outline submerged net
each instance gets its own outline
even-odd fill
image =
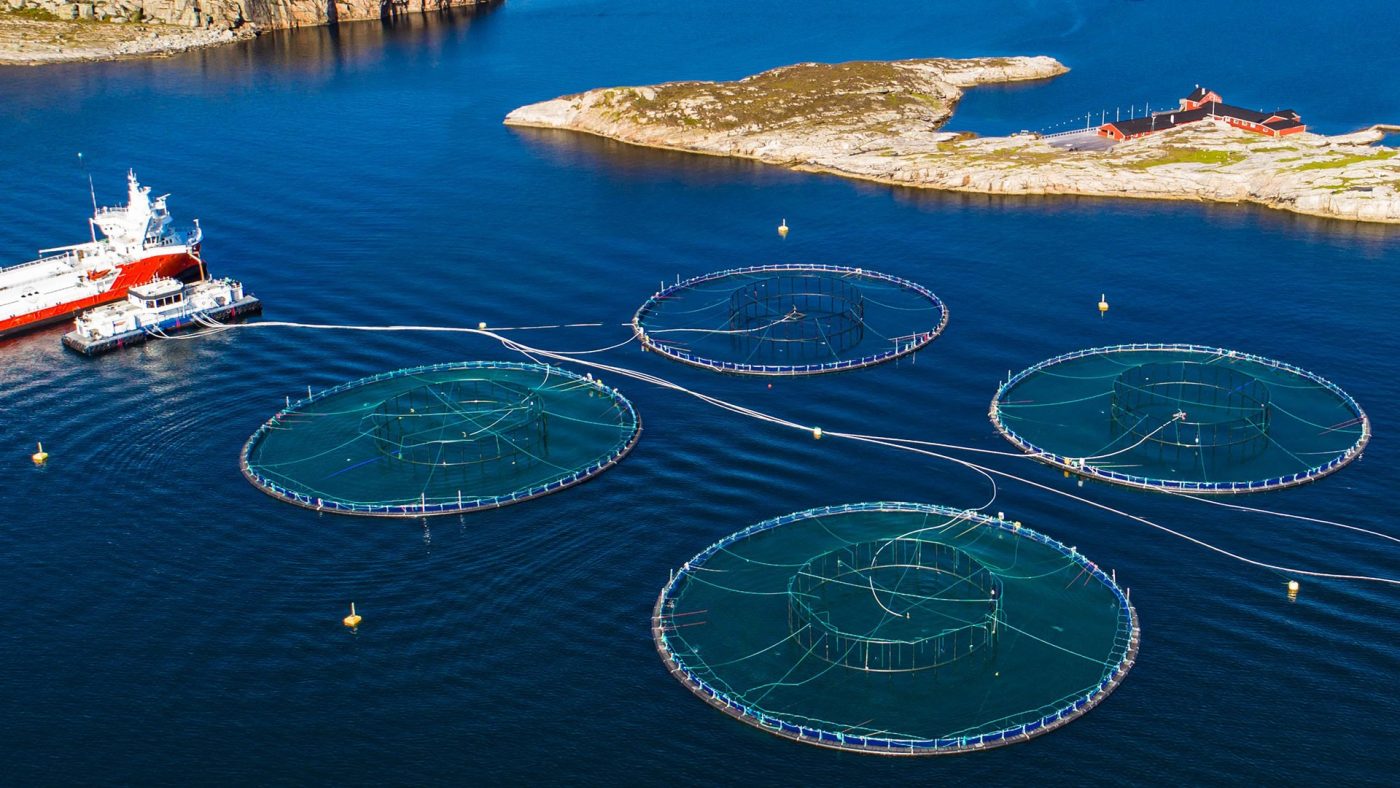
[[[820,555],[804,564],[789,582],[789,628],[798,644],[803,645],[825,660],[860,669],[888,672],[922,670],[946,665],[994,643],[1002,614],[999,578],[965,552],[946,544],[910,538],[856,543]]]
[[[617,392],[592,379],[552,367],[521,363],[467,362],[401,370],[354,381],[290,404],[252,435],[243,450],[242,469],[247,478],[269,494],[303,506],[346,513],[385,516],[419,516],[498,506],[553,492],[596,475],[617,462],[630,450],[640,433],[640,423],[630,403]]]
[[[641,307],[632,321],[635,332],[647,348],[686,363],[725,372],[766,375],[812,374],[864,367],[912,353],[934,339],[947,323],[947,311],[941,301],[924,287],[904,279],[857,268],[792,264],[728,270],[690,279],[662,289]]]
[[[1135,659],[1138,635],[1134,610],[1112,578],[1073,549],[1021,525],[972,512],[921,504],[885,502],[814,509],[760,523],[721,540],[687,563],[659,595],[652,624],[657,648],[673,675],[699,696],[735,717],[773,733],[823,746],[886,754],[931,754],[971,750],[1023,740],[1059,726],[1087,711],[1115,688]]]
[[[1209,493],[1247,492],[1278,488],[1310,481],[1337,469],[1359,456],[1369,438],[1369,422],[1360,407],[1334,383],[1291,365],[1238,352],[1190,345],[1125,345],[1082,351],[1051,359],[1010,378],[998,389],[990,414],[999,431],[1011,441],[1043,461],[1086,476],[1131,486]]]
[[[409,389],[378,404],[364,423],[382,455],[398,461],[432,466],[461,468],[463,472],[490,473],[507,464],[531,466],[544,462],[548,452],[548,417],[539,394],[524,386],[482,378],[467,378],[428,383]]]

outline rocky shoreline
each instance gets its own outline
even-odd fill
[[[983,138],[943,130],[965,88],[981,84],[1051,78],[1068,70],[1048,56],[959,60],[938,59],[787,66],[730,83],[686,82],[592,90],[515,109],[504,119],[507,125],[581,131],[636,145],[752,159],[776,165],[912,187],[1006,195],[1074,195],[1253,203],[1306,214],[1361,221],[1400,223],[1400,150],[1371,145],[1384,137],[1383,127],[1334,137],[1305,133],[1273,138],[1210,121],[1187,124],[1165,132],[1113,144],[1090,133],[1080,138],[1045,139],[1033,134]]]
[[[33,66],[53,63],[167,56],[192,49],[225,44],[248,39],[269,30],[333,24],[468,7],[497,5],[503,0],[94,0],[76,3],[59,0],[0,0],[0,64]]]
[[[193,29],[170,25],[133,23],[123,24],[60,22],[27,19],[18,21],[0,21],[0,65],[33,66],[56,63],[168,56],[192,49],[225,44],[254,37],[257,31],[251,26],[236,29]]]

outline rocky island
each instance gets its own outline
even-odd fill
[[[507,125],[581,131],[636,145],[752,159],[771,164],[913,187],[1012,195],[1058,194],[1254,203],[1301,213],[1363,221],[1400,223],[1400,151],[1376,145],[1392,127],[1377,127],[1338,137],[1301,132],[1267,137],[1212,118],[1117,142],[1088,132],[1077,138],[1046,139],[1032,133],[986,138],[944,130],[965,88],[986,84],[1051,78],[1069,70],[1049,56],[965,59],[923,59],[888,62],[806,63],[783,67],[732,82],[676,82],[650,86],[597,89],[517,108],[504,119]]]

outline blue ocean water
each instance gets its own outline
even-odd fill
[[[18,783],[763,783],[1122,781],[1389,783],[1398,769],[1400,601],[1392,585],[1304,578],[1296,603],[1283,593],[1290,575],[1248,565],[1139,523],[1015,481],[998,485],[946,461],[796,433],[722,412],[671,390],[611,378],[637,406],[646,430],[622,465],[566,493],[472,517],[400,522],[321,516],[267,498],[241,479],[235,459],[243,440],[289,396],[391,368],[513,354],[472,336],[264,329],[154,344],[89,362],[62,351],[55,329],[0,344],[0,781]],[[1238,501],[1400,534],[1394,504],[1400,460],[1390,427],[1400,389],[1400,333],[1393,328],[1400,229],[1302,217],[1246,206],[923,193],[500,125],[514,106],[594,86],[737,76],[800,60],[1050,53],[1074,70],[1048,83],[971,91],[951,126],[987,133],[1043,128],[1122,105],[1168,105],[1198,82],[1245,106],[1290,106],[1325,133],[1400,118],[1400,12],[1393,3],[1027,2],[944,4],[515,0],[487,13],[299,31],[163,60],[0,70],[0,261],[28,260],[35,248],[79,241],[89,204],[76,151],[89,161],[101,201],[117,202],[129,165],[185,218],[201,218],[212,271],[244,279],[279,321],[500,326],[601,321],[605,326],[521,334],[539,347],[586,350],[626,339],[625,321],[660,282],[733,265],[791,261],[860,265],[926,283],[952,310],[947,333],[911,360],[846,375],[773,382],[721,377],[625,348],[600,357],[808,425],[1003,450],[985,412],[1000,377],[1068,349],[1130,341],[1200,342],[1287,360],[1336,381],[1369,410],[1377,434],[1363,460],[1316,484]],[[773,515],[830,503],[891,498],[978,507],[989,505],[1077,547],[1128,585],[1144,626],[1141,657],[1121,688],[1082,720],[1027,744],[958,758],[903,761],[828,752],[771,737],[714,712],[665,674],[648,637],[649,610],[669,571],[723,535]],[[1137,515],[1260,562],[1345,574],[1400,576],[1397,544],[1359,533],[1072,481],[1027,460],[991,457],[992,466]],[[352,599],[365,621],[354,636],[339,623]],[[36,439],[53,455],[41,471],[27,460]]]

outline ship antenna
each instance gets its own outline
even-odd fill
[[[92,177],[89,171],[87,170],[82,152],[77,153],[81,165],[89,181],[90,195],[93,208],[93,219],[95,219],[97,214],[97,205],[95,197],[95,190]],[[94,221],[89,219],[91,237],[94,243],[96,242]]]

